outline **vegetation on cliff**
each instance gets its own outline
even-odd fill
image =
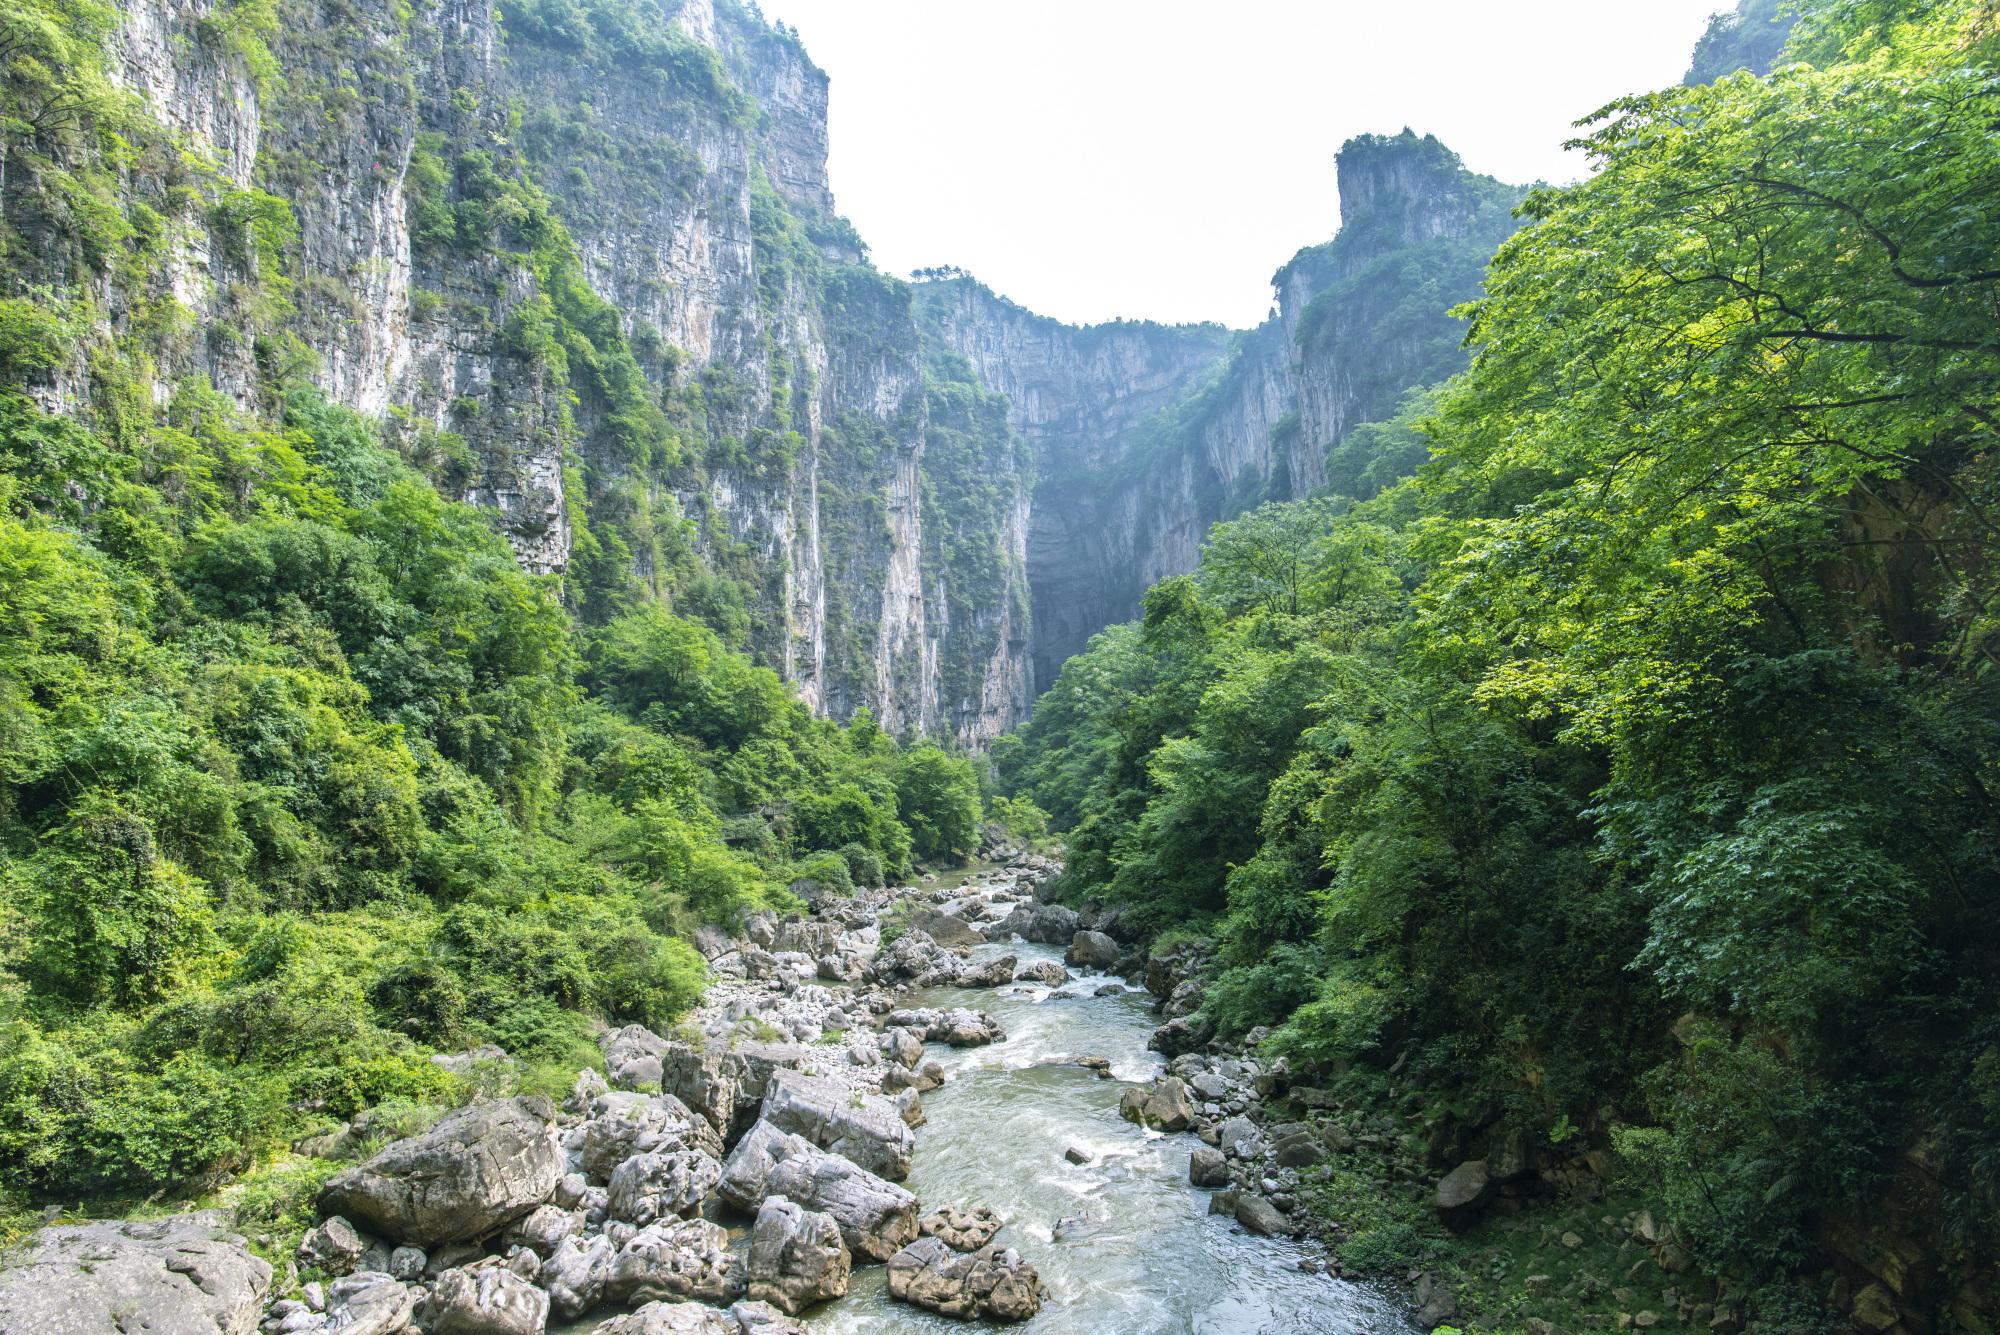
[[[791,902],[795,877],[838,887],[909,875],[912,858],[962,860],[977,843],[982,800],[970,762],[930,746],[900,747],[863,713],[846,727],[812,717],[775,675],[724,646],[711,629],[652,604],[585,632],[561,608],[553,578],[524,575],[485,512],[446,502],[357,418],[301,390],[274,424],[247,423],[191,387],[133,439],[45,415],[17,391],[0,396],[0,680],[7,684],[0,747],[0,957],[0,1183],[33,1197],[184,1191],[244,1165],[285,1136],[384,1102],[452,1100],[464,1090],[429,1054],[490,1041],[563,1079],[593,1058],[590,1021],[667,1026],[698,997],[706,969],[684,938],[693,926]]]

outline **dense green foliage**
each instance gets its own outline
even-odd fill
[[[1207,928],[1221,948],[1203,1009],[1225,1032],[1277,1025],[1268,1046],[1321,1077],[1367,1083],[1393,1064],[1428,1122],[1476,1133],[1496,1118],[1547,1148],[1615,1144],[1709,1265],[1763,1276],[1783,1271],[1893,1198],[1960,1278],[1978,1274],[2000,1216],[2000,979],[1993,793],[2000,776],[1994,445],[2000,426],[1999,40],[1988,7],[1965,0],[1896,5],[1831,0],[1806,7],[1778,71],[1625,99],[1602,111],[1584,143],[1600,170],[1582,185],[1534,192],[1471,312],[1472,369],[1369,436],[1397,462],[1351,491],[1367,497],[1425,436],[1435,457],[1413,481],[1358,503],[1335,495],[1264,509],[1216,528],[1199,572],[1152,589],[1141,624],[1106,631],[1067,670],[1002,756],[1005,775],[1069,831],[1068,893],[1109,898],[1147,928]],[[1912,1190],[1894,1166],[1914,1145],[1939,1186]]]
[[[355,418],[300,392],[274,428],[252,427],[194,386],[128,439],[50,417],[10,390],[0,460],[0,719],[0,959],[0,1183],[36,1193],[181,1190],[246,1162],[285,1131],[391,1099],[445,1101],[464,1092],[427,1054],[488,1041],[557,1073],[589,1059],[588,1020],[667,1025],[698,998],[705,970],[681,936],[692,925],[786,903],[794,876],[877,884],[923,858],[961,859],[976,843],[979,795],[970,763],[927,746],[904,752],[864,716],[846,728],[812,718],[773,674],[723,646],[711,629],[650,604],[586,635],[573,627],[550,580],[524,576],[482,513],[445,502]],[[233,471],[245,486],[185,485]]]

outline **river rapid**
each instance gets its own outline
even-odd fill
[[[913,1005],[975,1007],[996,1015],[1008,1034],[1002,1043],[956,1051],[931,1045],[949,1075],[943,1087],[927,1095],[908,1187],[929,1207],[988,1205],[1007,1221],[998,1238],[1038,1268],[1050,1296],[1041,1314],[1019,1328],[1035,1335],[1296,1335],[1303,1332],[1400,1333],[1409,1329],[1396,1304],[1366,1287],[1297,1268],[1307,1249],[1298,1243],[1250,1236],[1231,1220],[1207,1214],[1208,1194],[1188,1186],[1188,1162],[1194,1136],[1153,1134],[1121,1119],[1117,1104],[1126,1081],[1150,1081],[1164,1065],[1146,1046],[1153,1024],[1144,990],[1103,997],[1088,995],[1111,977],[1084,976],[1059,989],[1019,983],[996,990],[931,989],[913,995]],[[883,1266],[857,1267],[848,1297],[808,1314],[815,1334],[966,1331],[966,1324],[890,1300]],[[1022,962],[1063,957],[1052,947],[1016,942],[977,948],[973,959],[1013,953]],[[1108,1058],[1114,1079],[1059,1061],[1081,1057]],[[1091,1156],[1080,1166],[1064,1158],[1072,1146]]]

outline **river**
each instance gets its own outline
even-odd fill
[[[1033,1335],[1295,1335],[1306,1332],[1402,1332],[1409,1328],[1396,1305],[1362,1285],[1299,1270],[1303,1246],[1249,1236],[1231,1221],[1207,1214],[1208,1193],[1189,1187],[1187,1169],[1193,1136],[1152,1134],[1120,1119],[1117,1103],[1125,1081],[1150,1079],[1163,1065],[1145,1046],[1153,1025],[1143,990],[1107,997],[1050,998],[1053,989],[1019,984],[995,991],[942,988],[917,994],[909,1004],[982,1008],[1000,1019],[1008,1038],[994,1045],[957,1051],[931,1046],[949,1074],[945,1085],[924,1098],[928,1123],[919,1129],[909,1187],[927,1207],[988,1205],[1007,1222],[999,1236],[1039,1269],[1050,1296],[1040,1316],[1018,1328]],[[883,1266],[857,1267],[848,1297],[808,1315],[815,1334],[967,1331],[968,1325],[889,1300]],[[1016,943],[977,949],[975,959],[1011,952],[1022,961],[1062,958],[1054,948]],[[1116,1080],[1045,1058],[1108,1058]],[[1087,993],[1109,977],[1088,977],[1066,986]],[[1092,1156],[1085,1165],[1065,1161],[1070,1146]]]

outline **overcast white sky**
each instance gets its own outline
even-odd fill
[[[920,265],[959,264],[1027,307],[1077,323],[1123,317],[1254,325],[1269,309],[1269,275],[1300,247],[1328,239],[1337,223],[1334,152],[1352,134],[1413,129],[1438,135],[1475,170],[1516,182],[1574,179],[1582,165],[1560,150],[1573,122],[1618,95],[1677,82],[1709,14],[1732,0],[760,0],[766,16],[798,27],[812,58],[831,75],[831,177],[839,208],[858,226],[880,268],[900,274]]]

